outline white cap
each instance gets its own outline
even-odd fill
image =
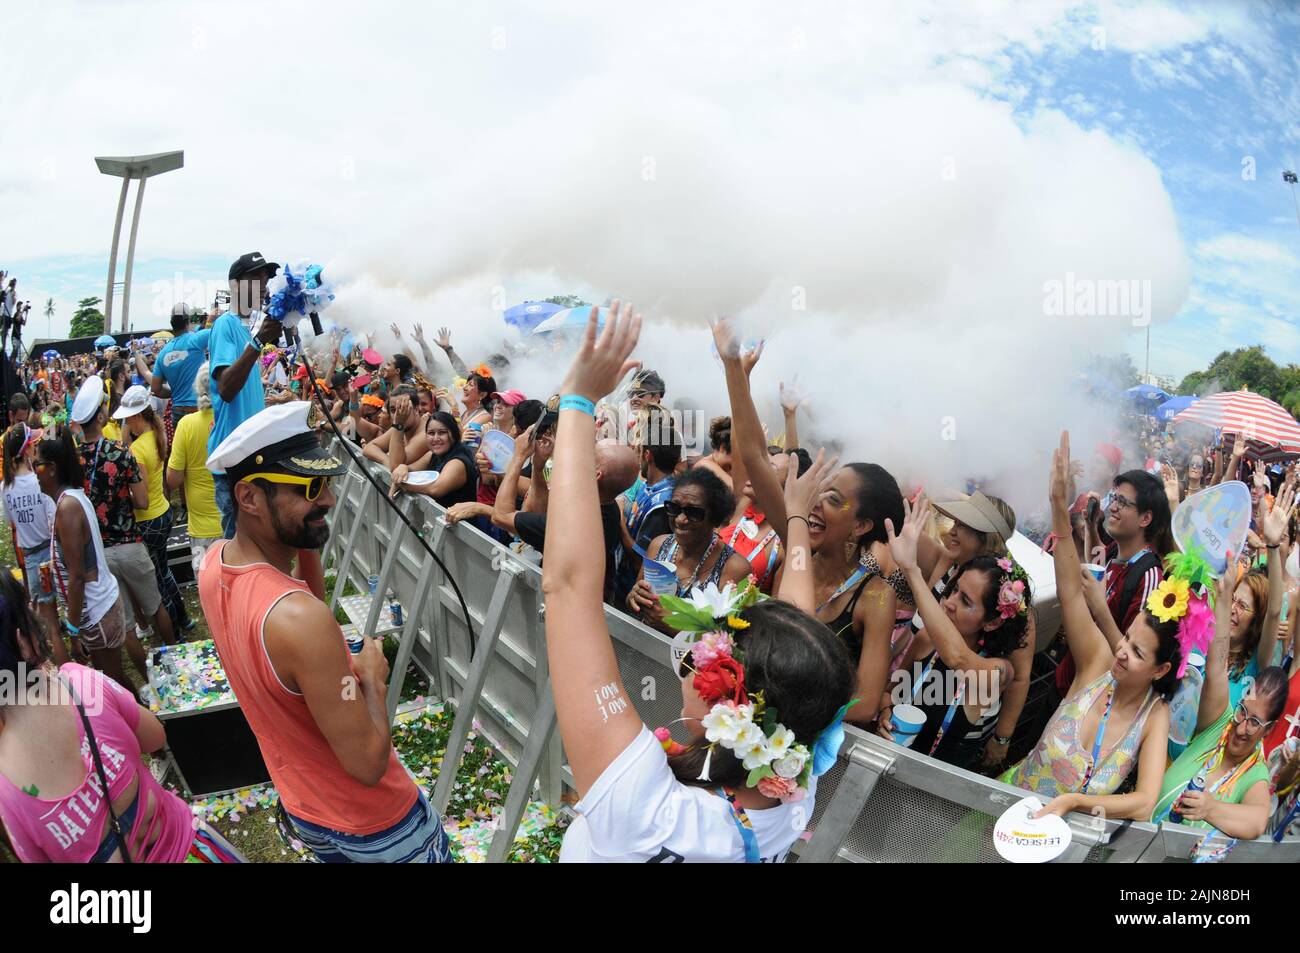
[[[346,464],[321,447],[317,433],[308,424],[309,402],[293,401],[267,407],[238,425],[220,444],[207,459],[207,468],[214,472],[225,472],[235,480],[246,470],[274,467],[301,475],[339,475],[347,471]]]
[[[149,407],[149,389],[141,385],[133,385],[124,392],[118,408],[112,415],[114,419],[125,419],[139,414]]]
[[[78,424],[84,424],[93,418],[103,403],[104,391],[104,380],[96,374],[87,378],[78,391],[71,410],[71,419]]]

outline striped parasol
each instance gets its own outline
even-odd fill
[[[1192,422],[1201,423],[1234,435],[1240,433],[1258,443],[1287,450],[1300,451],[1300,423],[1282,407],[1270,399],[1244,389],[1240,391],[1224,392],[1206,397],[1176,415],[1173,422]]]

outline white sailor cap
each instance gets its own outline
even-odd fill
[[[321,446],[317,432],[308,425],[309,402],[295,401],[268,407],[238,425],[219,445],[207,459],[207,469],[216,472],[225,472],[233,483],[251,473],[272,468],[306,476],[336,476],[347,472],[347,463]]]

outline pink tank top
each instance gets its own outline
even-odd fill
[[[176,863],[184,861],[193,838],[194,820],[188,804],[163,788],[141,764],[141,751],[135,735],[141,712],[138,702],[124,689],[97,671],[69,662],[60,668],[61,676],[72,685],[85,710],[94,732],[112,800],[118,800],[135,779],[138,785],[132,823],[126,836],[133,862]],[[71,704],[59,706],[61,714],[76,722],[86,779],[75,791],[56,799],[29,795],[0,773],[0,815],[22,862],[87,863],[96,855],[108,829],[109,815],[82,721]]]
[[[266,766],[286,811],[298,818],[345,834],[368,835],[393,827],[408,813],[418,797],[418,788],[391,750],[387,770],[377,785],[365,786],[347,773],[318,727],[301,693],[288,690],[279,680],[262,641],[264,621],[281,598],[298,591],[310,592],[309,586],[266,563],[229,567],[223,560],[224,541],[209,548],[199,572],[199,594],[212,636],[231,686],[259,744]],[[344,639],[337,625],[332,632],[320,632],[321,639]]]

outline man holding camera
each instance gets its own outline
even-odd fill
[[[229,269],[231,297],[228,310],[217,319],[208,342],[213,425],[208,445],[209,453],[213,452],[239,425],[261,411],[265,404],[261,374],[254,373],[263,345],[278,342],[282,333],[281,323],[261,314],[267,281],[276,274],[279,266],[256,252],[243,255]],[[225,539],[234,538],[236,510],[229,481],[224,473],[214,472],[215,493]],[[252,318],[252,331],[244,326],[244,318]]]

